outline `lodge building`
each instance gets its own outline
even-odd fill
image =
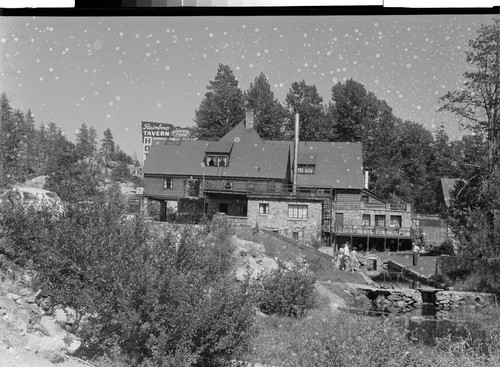
[[[182,141],[154,140],[144,166],[144,198],[159,201],[165,214],[167,205],[192,194],[187,192],[194,181],[199,189],[194,191],[204,204],[199,209],[208,214],[222,213],[237,224],[265,229],[310,245],[317,240],[328,246],[343,244],[346,240],[362,249],[397,250],[410,246],[412,235],[411,208],[409,204],[388,204],[368,189],[367,174],[363,168],[362,143],[337,142],[281,141],[264,141],[255,130],[253,111],[247,111],[246,118],[218,141],[186,140]]]

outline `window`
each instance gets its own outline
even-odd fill
[[[400,228],[402,224],[402,217],[398,215],[391,215],[390,218],[390,225],[394,227]]]
[[[386,219],[385,215],[375,215],[375,225],[378,227],[385,227],[386,225]]]
[[[308,206],[306,205],[294,205],[290,204],[288,208],[288,218],[299,219],[307,219],[308,217]]]
[[[299,239],[299,232],[292,232],[292,238],[294,241],[298,241]]]
[[[363,214],[362,216],[362,220],[363,226],[370,226],[371,224],[371,219],[370,214]]]
[[[369,197],[366,195],[361,195],[360,200],[362,202],[368,203],[369,201]]]
[[[259,214],[269,214],[269,204],[267,203],[259,203]]]
[[[206,167],[207,166],[220,167],[224,167],[228,166],[229,160],[229,156],[225,155],[217,155],[207,154],[205,160]]]
[[[163,181],[163,188],[166,189],[172,189],[173,187],[173,181],[172,177],[165,177]]]
[[[314,174],[315,172],[315,165],[309,164],[298,164],[297,171],[298,174]]]

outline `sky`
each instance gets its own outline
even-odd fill
[[[75,133],[83,122],[96,128],[100,140],[105,129],[109,127],[122,150],[142,159],[141,121],[161,122],[183,127],[194,126],[193,118],[220,63],[230,66],[244,92],[261,72],[266,75],[276,98],[282,103],[293,82],[304,80],[316,86],[326,105],[331,98],[332,85],[352,78],[363,84],[366,89],[387,102],[397,117],[419,123],[434,132],[442,123],[451,139],[458,139],[466,132],[459,128],[457,117],[438,111],[440,96],[463,87],[463,73],[471,67],[464,61],[469,39],[475,38],[481,25],[493,24],[493,14],[413,15],[240,16],[130,17],[50,17],[16,16],[0,17],[0,91],[5,91],[13,107],[26,112],[31,109],[37,124],[53,121],[60,126],[70,140],[75,142]]]

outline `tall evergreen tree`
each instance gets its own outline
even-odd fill
[[[12,120],[12,107],[10,106],[10,102],[5,92],[2,92],[0,96],[0,181],[0,185],[4,187],[10,183],[10,169],[9,164],[10,154],[8,150],[9,139],[13,129]]]
[[[78,131],[76,134],[76,153],[80,159],[84,158],[88,158],[93,156],[94,147],[94,143],[93,143],[91,138],[89,129],[84,121],[80,126]]]
[[[35,134],[35,145],[34,149],[35,151],[35,155],[38,165],[37,172],[42,175],[46,174],[46,167],[48,162],[49,154],[49,142],[47,129],[43,122],[41,122],[39,127]]]
[[[109,161],[114,159],[115,151],[115,145],[113,135],[109,127],[104,132],[103,138],[101,141],[101,145],[100,152],[104,162],[107,168]]]
[[[231,69],[228,65],[219,64],[217,74],[214,79],[210,81],[204,98],[201,102],[199,107],[195,112],[195,116],[194,121],[196,125],[195,132],[198,138],[204,140],[216,140],[222,137],[245,117],[243,94]]]
[[[300,82],[293,82],[291,87],[285,98],[285,106],[288,111],[288,134],[293,137],[295,114],[298,113],[300,122],[299,127],[299,139],[306,141],[319,141],[324,140],[323,129],[326,116],[323,104],[323,99],[318,93],[315,85],[307,85],[304,79]]]
[[[27,153],[28,157],[27,158],[29,168],[29,172],[36,172],[37,167],[36,150],[35,152],[36,140],[36,131],[35,126],[34,115],[29,108],[27,113],[26,113],[24,118],[25,122],[27,137],[27,146],[28,144]]]
[[[244,93],[246,107],[254,110],[255,128],[263,140],[284,140],[284,127],[287,120],[287,113],[285,109],[274,96],[267,78],[262,72],[250,85],[249,90]]]
[[[98,139],[96,130],[95,129],[93,126],[90,126],[89,131],[89,140],[93,148],[92,147],[93,156],[95,157],[97,153],[97,148],[98,144],[97,139]]]

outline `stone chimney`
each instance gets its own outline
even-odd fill
[[[254,129],[254,111],[251,109],[247,109],[246,112],[246,117],[245,126],[247,130],[251,130]]]

